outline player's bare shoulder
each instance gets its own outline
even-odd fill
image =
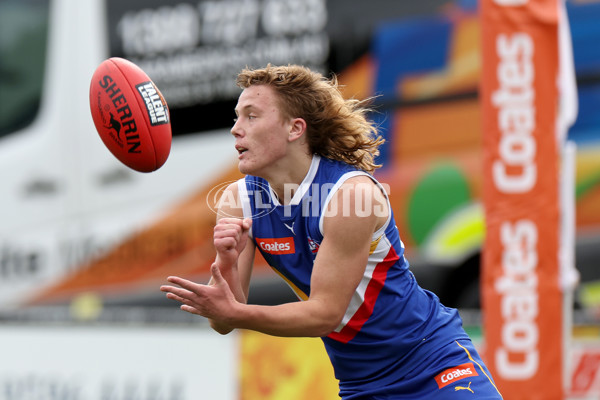
[[[389,208],[385,191],[385,187],[375,181],[372,177],[365,175],[359,175],[347,179],[339,188],[331,200],[325,212],[325,216],[331,217],[340,215],[345,216],[353,216],[363,218],[373,218],[377,219],[376,226],[383,226],[389,215]]]
[[[217,220],[224,218],[243,218],[244,216],[242,204],[239,191],[239,182],[237,181],[229,184],[222,192],[217,202]]]

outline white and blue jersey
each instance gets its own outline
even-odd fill
[[[422,381],[406,379],[413,374],[422,379],[424,374],[430,377],[432,391],[442,391],[432,377],[450,367],[472,364],[474,369],[481,363],[479,376],[488,375],[462,327],[462,322],[456,310],[443,306],[434,294],[419,287],[404,256],[404,248],[390,208],[390,214],[385,224],[373,234],[369,257],[363,277],[353,296],[340,325],[327,337],[322,338],[340,384],[340,395],[345,399],[371,398],[376,399],[394,399],[399,397],[385,397],[397,393],[415,393],[414,383],[422,391],[425,387]],[[310,283],[313,264],[323,238],[323,213],[336,190],[349,178],[359,175],[367,175],[378,184],[372,176],[345,163],[314,155],[307,175],[294,194],[288,206],[281,204],[265,179],[249,176],[237,182],[245,217],[252,218],[251,237],[268,264],[284,279],[301,300],[307,300],[310,295]],[[430,363],[432,369],[423,362],[431,358],[445,361]]]

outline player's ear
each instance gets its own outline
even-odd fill
[[[296,140],[303,136],[306,130],[307,125],[305,120],[301,118],[295,118],[291,120],[289,134],[287,139],[291,142]]]

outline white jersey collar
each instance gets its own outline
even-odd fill
[[[309,189],[315,177],[320,163],[321,157],[315,153],[312,158],[311,163],[309,170],[301,183],[296,189],[292,198],[289,205],[299,205],[302,199]],[[271,198],[275,206],[281,205],[279,198],[275,194],[270,184],[269,185],[269,189]]]

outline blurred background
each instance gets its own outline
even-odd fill
[[[422,0],[414,2],[391,0],[229,0],[214,1],[142,0],[0,0],[0,325],[0,399],[253,399],[336,398],[336,383],[319,340],[269,338],[247,332],[221,337],[211,332],[204,321],[180,311],[158,289],[168,275],[179,275],[204,283],[214,256],[212,245],[213,208],[223,183],[238,179],[237,158],[229,132],[239,91],[234,82],[237,72],[245,66],[259,67],[268,64],[303,64],[326,75],[337,74],[347,97],[374,98],[372,116],[386,141],[379,160],[384,166],[375,176],[388,185],[397,222],[413,270],[421,286],[433,290],[446,305],[459,308],[471,336],[481,342],[479,288],[480,257],[485,230],[481,200],[482,133],[478,95],[480,72],[480,29],[476,0]],[[577,340],[600,341],[600,112],[600,0],[566,1],[570,23],[579,100],[579,115],[567,138],[576,144],[576,265],[580,278],[575,294],[573,335]],[[94,129],[89,109],[89,85],[92,74],[102,60],[116,55],[138,64],[154,81],[170,105],[174,144],[167,164],[152,174],[140,174],[120,164],[105,148]],[[249,301],[263,305],[296,300],[291,290],[257,257]],[[572,362],[587,371],[587,392],[600,396],[600,356],[577,355]]]

